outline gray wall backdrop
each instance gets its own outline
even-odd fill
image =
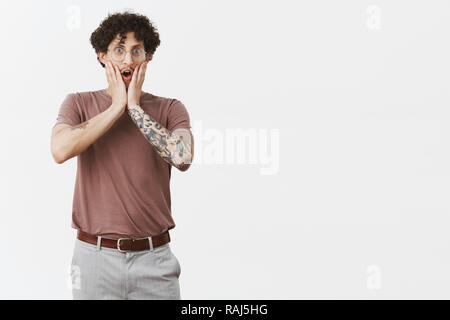
[[[160,31],[161,43],[147,69],[144,91],[181,100],[189,110],[196,144],[194,163],[187,172],[172,171],[172,210],[176,225],[172,233],[172,247],[182,266],[181,289],[183,299],[330,299],[450,298],[450,232],[449,182],[450,172],[449,51],[450,1],[373,0],[267,1],[38,1],[0,1],[0,24],[2,32],[0,89],[2,112],[1,139],[0,204],[0,298],[70,299],[69,270],[76,230],[70,228],[76,158],[58,166],[50,154],[50,135],[59,107],[67,93],[102,89],[108,85],[88,38],[106,14],[127,9],[148,15]]]

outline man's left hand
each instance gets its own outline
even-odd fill
[[[142,95],[142,87],[145,77],[146,68],[148,63],[148,61],[143,61],[145,62],[140,63],[135,69],[133,73],[132,79],[129,85],[127,96],[128,101],[127,108],[129,108],[139,104],[141,95]]]

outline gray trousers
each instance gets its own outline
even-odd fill
[[[74,300],[87,299],[150,299],[181,300],[179,280],[181,268],[178,260],[172,252],[170,242],[150,250],[137,251],[124,253],[112,248],[102,247],[76,239],[71,265],[72,293]]]

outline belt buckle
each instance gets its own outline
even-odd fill
[[[120,247],[120,241],[123,240],[134,240],[131,238],[119,238],[117,241],[117,248],[119,252],[125,253],[129,251],[131,250],[122,250]]]

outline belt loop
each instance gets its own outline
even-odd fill
[[[152,236],[148,237],[149,241],[150,251],[153,251],[154,250],[153,245],[152,237],[150,237]]]
[[[101,248],[101,241],[102,237],[100,236],[98,236],[97,239],[97,250],[100,250]]]

